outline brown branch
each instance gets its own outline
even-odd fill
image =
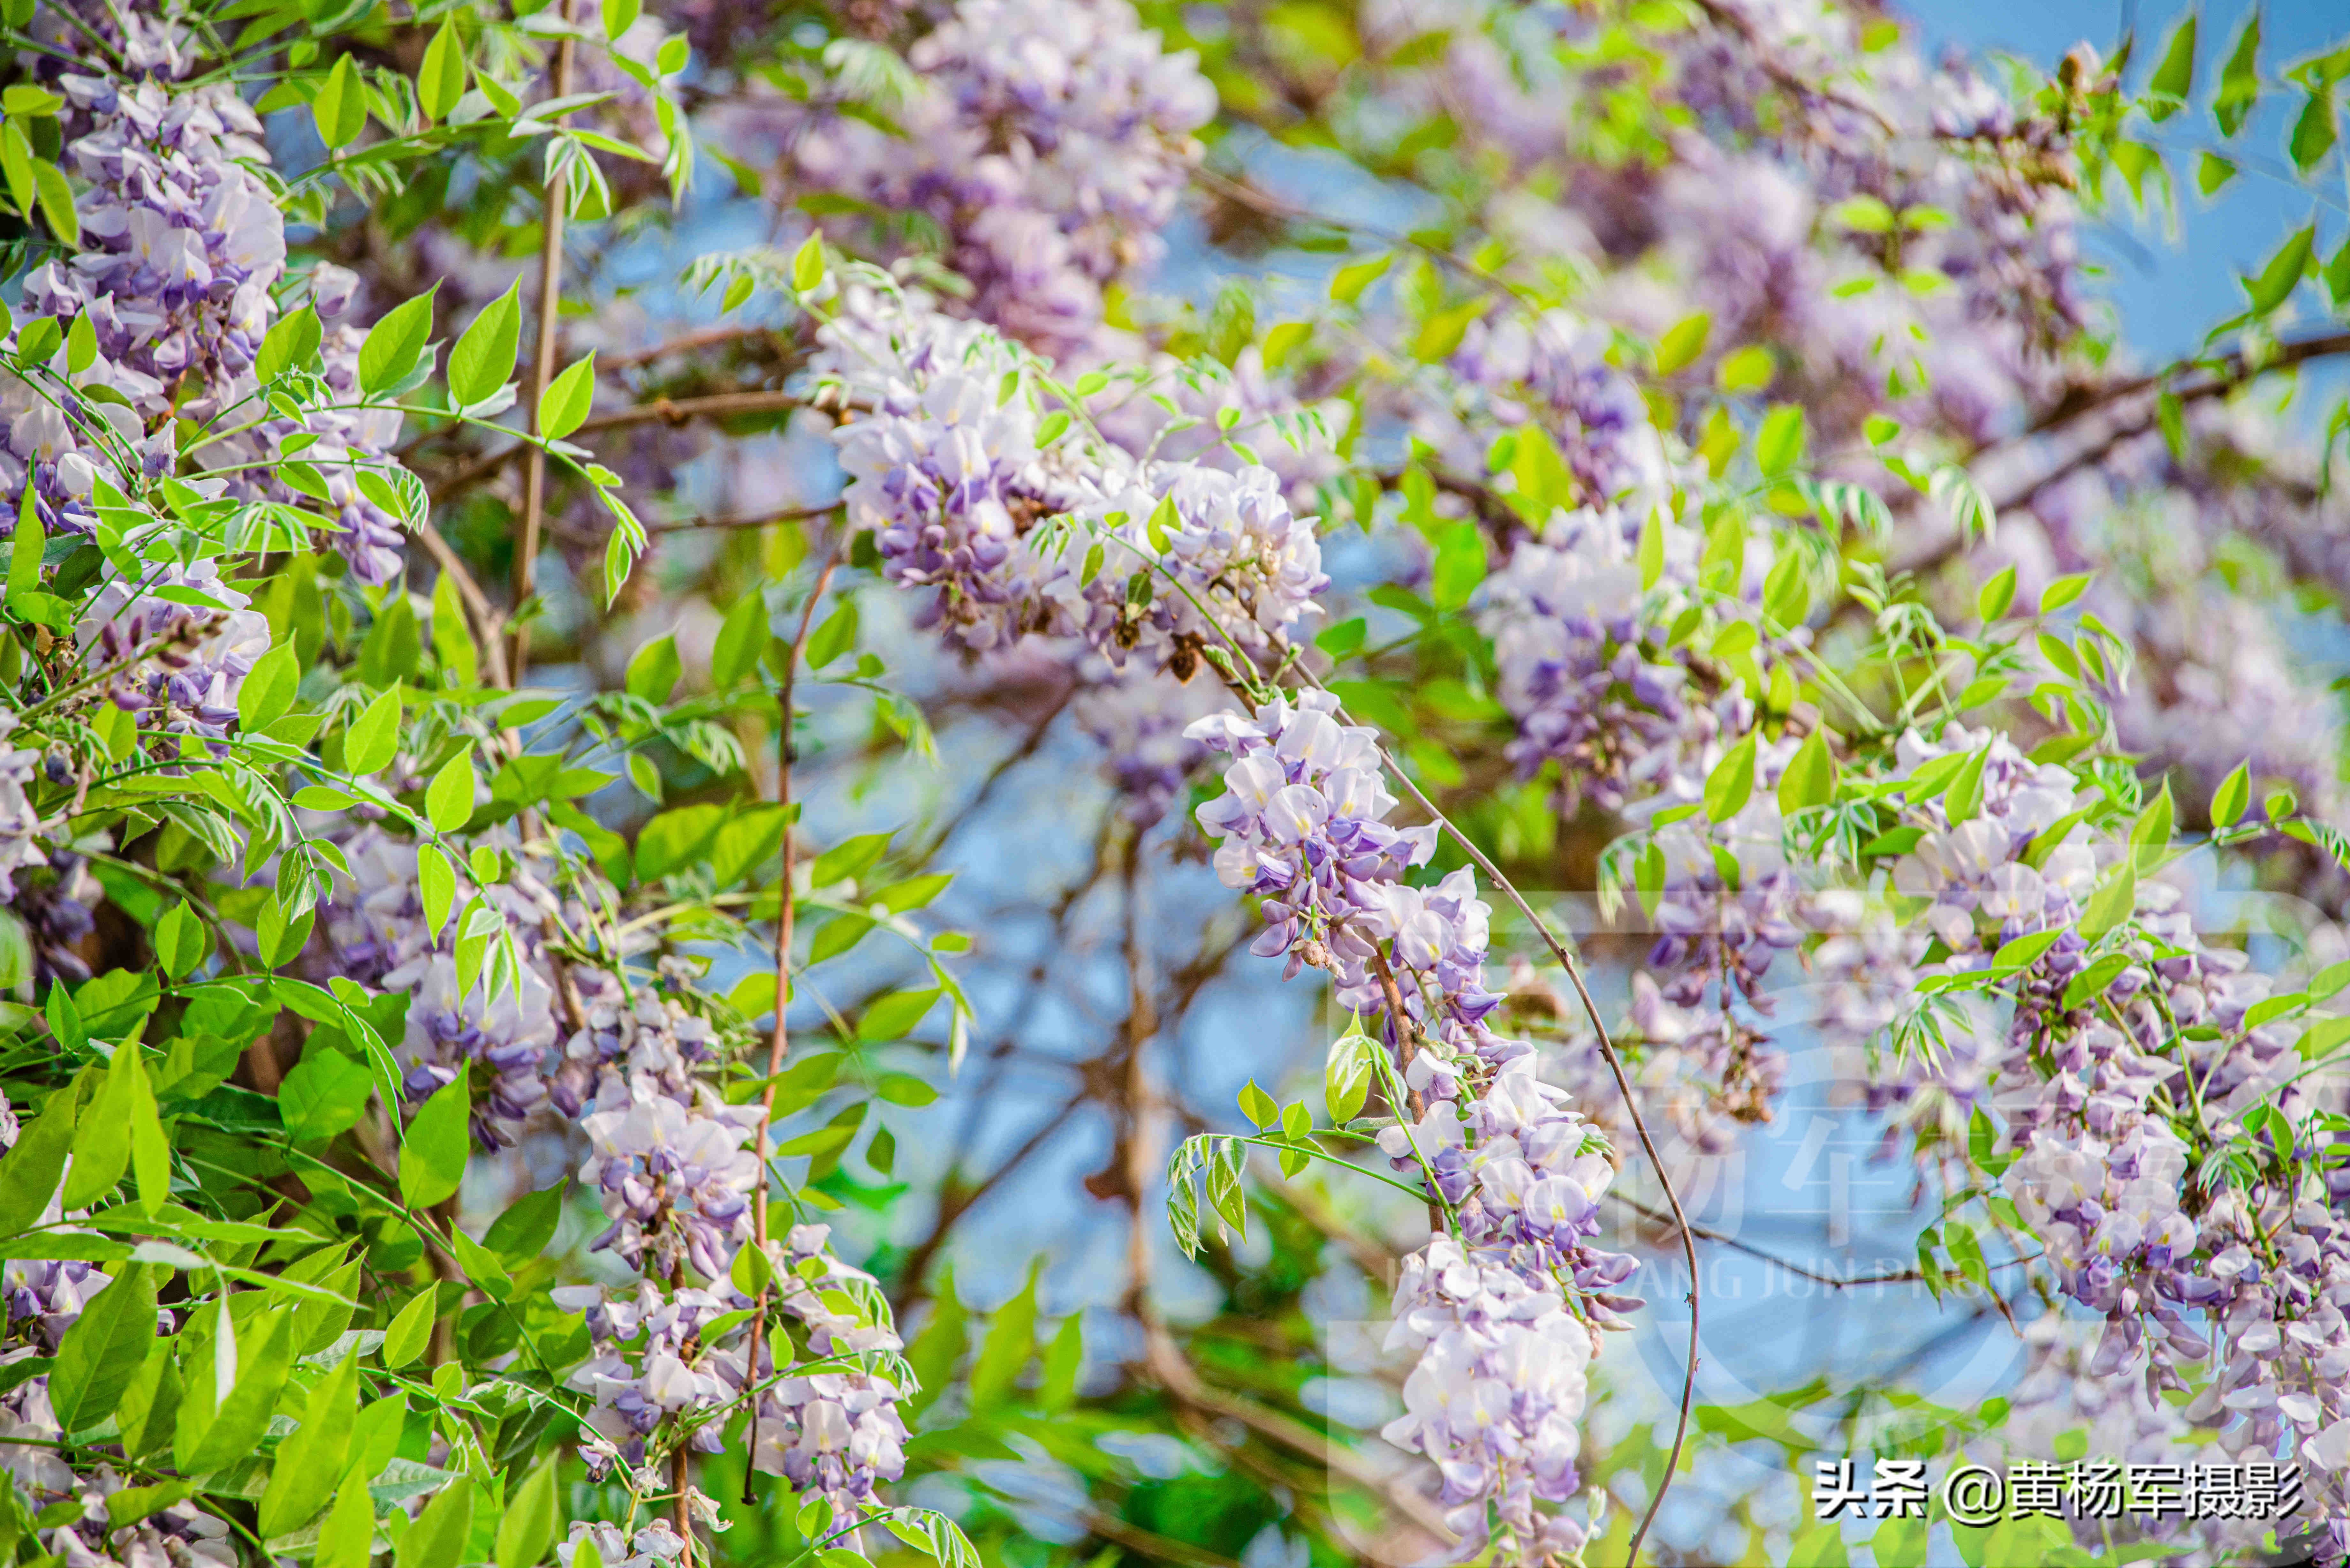
[[[575,430],[574,437],[653,422],[681,426],[701,418],[722,419],[745,414],[778,411],[808,405],[805,397],[777,389],[749,389],[675,400],[660,398],[590,416]],[[529,442],[518,443],[469,459],[431,486],[431,497],[435,504],[445,501],[494,474],[518,455],[540,451]]]
[[[1128,1121],[1123,1136],[1125,1199],[1129,1214],[1128,1310],[1145,1331],[1145,1366],[1171,1398],[1206,1415],[1234,1420],[1251,1431],[1382,1495],[1396,1511],[1444,1542],[1454,1539],[1434,1502],[1378,1472],[1361,1455],[1283,1414],[1208,1386],[1186,1360],[1149,1299],[1152,1231],[1142,1215],[1156,1161],[1150,1126],[1156,1099],[1143,1068],[1142,1045],[1157,1030],[1154,988],[1141,936],[1139,834],[1128,836],[1122,868],[1127,889],[1125,950],[1130,996],[1122,1088]]]
[[[754,1194],[754,1242],[764,1260],[768,1241],[769,1144],[776,1090],[775,1082],[788,1051],[787,1020],[794,920],[795,832],[792,818],[792,772],[796,756],[794,731],[794,680],[811,632],[815,614],[839,561],[837,541],[813,583],[781,678],[778,696],[777,803],[784,817],[776,935],[775,1019],[770,1042],[756,1142],[762,1176]],[[754,1503],[751,1481],[756,1450],[758,1411],[754,1394],[768,1295],[768,1282],[763,1278],[751,1321],[745,1377],[745,1396],[749,1412],[743,1501]]]
[[[754,337],[781,335],[769,326],[714,326],[693,331],[650,348],[613,355],[600,360],[598,369],[611,370],[630,369],[652,363],[666,358]]]
[[[918,1298],[925,1272],[953,1226],[1038,1151],[1051,1136],[1059,1131],[1092,1096],[1083,1088],[1035,1128],[1025,1140],[977,1183],[966,1189],[951,1185],[942,1187],[938,1214],[926,1236],[907,1253],[899,1272],[900,1300],[909,1303]]]
[[[503,616],[488,600],[479,583],[454,550],[428,519],[419,524],[417,535],[442,572],[450,577],[472,625],[476,645],[484,652],[493,685],[510,689],[514,683],[507,662],[503,633]]]
[[[647,532],[652,535],[711,529],[752,529],[827,515],[840,509],[842,503],[837,500],[824,504],[792,506],[762,514],[736,517],[698,517],[683,521],[647,524]]]
[[[525,392],[528,430],[535,438],[541,434],[539,406],[554,376],[561,333],[560,301],[568,167],[551,171],[542,194],[542,235],[536,321],[532,371]],[[535,442],[526,446],[524,510],[513,579],[515,615],[522,618],[534,593],[546,496],[546,452]],[[559,100],[571,93],[576,42],[567,30],[557,46],[550,97]],[[514,679],[520,680],[527,666],[529,627],[526,618],[513,624],[507,662]],[[680,1536],[691,1542],[681,1489],[678,1506]],[[562,0],[561,17],[567,26],[574,20],[577,0]],[[555,122],[559,128],[569,117],[561,114]]]

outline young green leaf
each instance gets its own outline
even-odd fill
[[[358,369],[361,391],[373,395],[402,381],[412,372],[424,351],[432,325],[437,282],[427,290],[390,309],[371,329],[360,348]]]
[[[1789,815],[1805,808],[1827,804],[1835,798],[1836,781],[1836,763],[1826,743],[1825,729],[1814,729],[1787,764],[1778,784],[1777,799],[1782,813]]]
[[[550,1458],[533,1469],[509,1500],[496,1535],[495,1560],[500,1568],[531,1568],[546,1555],[557,1535],[556,1460]],[[745,1247],[743,1251],[750,1254],[756,1250]]]
[[[1709,819],[1716,823],[1726,823],[1737,815],[1751,797],[1754,778],[1756,749],[1755,737],[1750,734],[1724,755],[1710,774],[1704,789],[1704,803]]]
[[[419,106],[429,122],[445,119],[463,96],[468,74],[463,43],[452,15],[441,26],[426,47],[415,86]]]
[[[89,1299],[61,1341],[48,1386],[49,1399],[63,1432],[75,1433],[93,1428],[111,1417],[132,1378],[157,1345],[157,1268],[135,1262],[124,1268],[113,1282]]]
[[[577,431],[589,414],[594,392],[594,353],[567,368],[550,382],[541,396],[536,411],[536,432],[550,440],[562,440]]]
[[[402,703],[400,687],[396,684],[378,696],[349,726],[344,741],[345,770],[357,777],[379,773],[395,759],[400,742]]]
[[[167,974],[175,979],[184,979],[198,966],[210,944],[203,923],[184,900],[175,901],[154,925],[152,938],[157,958]]]
[[[300,1426],[281,1442],[258,1511],[259,1530],[265,1540],[284,1534],[306,1523],[329,1502],[348,1456],[359,1403],[358,1352],[355,1347],[308,1395]]]
[[[514,369],[518,350],[521,316],[518,282],[480,312],[451,349],[447,363],[447,379],[452,398],[459,408],[469,408],[487,402],[506,384]]]
[[[644,644],[629,660],[625,676],[626,688],[631,695],[654,703],[666,701],[682,674],[682,663],[672,636],[664,636]]]
[[[427,787],[425,800],[427,815],[435,831],[452,835],[466,826],[475,808],[478,785],[470,751],[459,754],[438,770]]]
[[[313,118],[322,141],[330,151],[354,141],[365,128],[367,114],[365,88],[354,57],[347,53],[338,58],[311,104]]]
[[[2241,818],[2250,800],[2249,763],[2241,763],[2224,778],[2215,791],[2210,805],[2210,819],[2214,829],[2232,826]]]
[[[388,1324],[380,1352],[384,1366],[394,1369],[410,1364],[424,1352],[437,1314],[437,1297],[435,1290],[430,1287],[420,1292]]]
[[[454,1194],[462,1182],[471,1150],[470,1130],[471,1099],[468,1080],[470,1063],[460,1066],[456,1079],[434,1093],[414,1116],[402,1140],[399,1163],[399,1186],[403,1199],[411,1209],[428,1209]]]

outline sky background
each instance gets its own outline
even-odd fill
[[[2264,260],[2281,240],[2311,216],[2310,192],[2245,163],[2242,172],[2208,204],[2192,190],[2194,154],[2216,135],[2203,105],[2251,5],[2241,0],[2218,0],[2201,9],[2196,85],[2198,112],[2173,117],[2161,130],[2183,188],[2179,211],[2187,242],[2165,233],[2163,223],[2108,226],[2085,238],[2085,253],[2111,270],[2104,288],[2122,313],[2128,338],[2144,355],[2190,349],[2210,324],[2240,308],[2243,298],[2235,278]],[[1917,0],[1895,8],[1918,23],[1931,51],[1953,47],[1973,56],[2010,53],[2047,67],[2084,39],[2109,57],[2123,33],[2134,27],[2139,40],[2131,81],[2139,85],[2188,7],[2163,0]],[[2262,66],[2267,78],[2320,49],[2350,23],[2350,10],[2338,0],[2272,0],[2262,7]],[[2287,169],[2282,145],[2300,103],[2271,103],[2237,140],[2237,148]],[[2319,223],[2329,254],[2344,230],[2343,193],[2327,198]]]

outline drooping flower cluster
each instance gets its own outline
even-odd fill
[[[1232,756],[1223,794],[1198,811],[1226,886],[1261,897],[1266,926],[1251,950],[1286,958],[1290,976],[1308,965],[1328,971],[1341,1005],[1379,1017],[1386,1044],[1400,1056],[1418,1115],[1382,1130],[1378,1145],[1399,1169],[1423,1173],[1454,1224],[1407,1262],[1391,1344],[1420,1351],[1406,1390],[1407,1414],[1387,1428],[1389,1439],[1436,1460],[1461,1556],[1472,1556],[1497,1535],[1529,1558],[1579,1549],[1586,1527],[1552,1510],[1575,1494],[1586,1369],[1601,1328],[1619,1328],[1637,1300],[1615,1293],[1634,1272],[1632,1258],[1594,1249],[1600,1199],[1615,1172],[1605,1140],[1567,1106],[1565,1092],[1539,1081],[1533,1046],[1495,1035],[1484,1021],[1501,1000],[1484,986],[1490,913],[1466,868],[1427,888],[1402,880],[1434,850],[1434,828],[1393,828],[1374,732],[1339,722],[1336,698],[1312,690],[1261,706],[1253,719],[1219,713],[1192,726],[1193,736]]]
[[[647,1440],[666,1419],[705,1417],[694,1428],[690,1442],[697,1452],[721,1452],[723,1422],[705,1419],[727,1401],[730,1389],[708,1364],[700,1344],[701,1330],[730,1307],[718,1292],[688,1287],[665,1292],[648,1278],[628,1292],[593,1285],[557,1287],[553,1293],[557,1305],[584,1314],[595,1350],[591,1357],[569,1373],[567,1384],[595,1399],[588,1421],[611,1447],[584,1449],[592,1471],[599,1473],[616,1459],[635,1469],[647,1459]]]
[[[1168,54],[1124,0],[962,0],[950,18],[909,51],[917,84],[899,112],[902,137],[843,116],[810,126],[796,139],[796,162],[804,179],[895,213],[923,213],[947,236],[948,261],[973,287],[972,314],[1056,358],[1092,347],[1104,317],[1103,285],[1149,265],[1163,249],[1159,235],[1200,150],[1190,135],[1212,115],[1215,97],[1189,53]]]
[[[1312,520],[1292,512],[1278,478],[1268,470],[1141,462],[1066,437],[1039,444],[1045,416],[1033,402],[1035,364],[989,329],[943,317],[917,299],[862,296],[821,333],[827,350],[819,368],[858,413],[837,432],[852,524],[873,528],[885,577],[903,587],[931,590],[924,618],[972,653],[1002,649],[1027,633],[1077,639],[1121,668],[1132,657],[1188,680],[1210,653],[1255,658],[1314,609],[1313,596],[1326,585]],[[1085,523],[1040,532],[1040,524],[1066,514]]]
[[[117,706],[135,715],[142,730],[221,740],[236,722],[243,680],[272,644],[268,621],[243,593],[222,581],[215,557],[189,563],[152,562],[137,584],[110,581],[95,596],[74,630],[86,667],[105,676],[104,691]]]
[[[903,1475],[908,1431],[898,1406],[904,1392],[889,1371],[868,1363],[885,1360],[893,1368],[901,1345],[870,1276],[838,1262],[828,1251],[829,1227],[803,1224],[769,1247],[780,1306],[804,1326],[808,1355],[803,1373],[775,1379],[774,1343],[761,1345],[762,1364],[751,1371],[765,1387],[758,1399],[752,1465],[764,1473],[784,1475],[801,1492],[813,1490],[831,1501],[836,1528],[844,1528],[869,1513],[876,1504],[876,1484]],[[727,1372],[738,1386],[746,1381],[744,1358],[737,1354]]]

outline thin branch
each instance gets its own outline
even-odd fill
[[[839,560],[840,545],[837,540],[812,586],[781,678],[778,696],[777,801],[783,818],[779,906],[775,946],[775,1020],[770,1040],[756,1147],[762,1165],[762,1179],[754,1193],[754,1244],[764,1256],[769,1238],[767,1159],[776,1090],[775,1079],[788,1053],[788,1012],[794,919],[795,832],[792,818],[792,778],[796,752],[794,737],[794,680],[813,628],[815,610],[825,595]],[[756,1376],[768,1299],[769,1282],[762,1281],[750,1325],[746,1381]],[[755,1398],[751,1398],[746,1453],[755,1459],[758,1413]],[[751,1488],[752,1464],[746,1459],[743,1500],[746,1505],[754,1501]]]
[[[533,364],[525,395],[528,428],[533,437],[541,434],[539,407],[554,376],[561,333],[560,313],[567,165],[551,170],[543,192],[540,268]],[[524,508],[513,576],[515,610],[519,618],[534,594],[546,497],[546,452],[532,442],[526,448]],[[550,96],[558,100],[570,95],[577,41],[567,29],[575,17],[577,0],[563,0],[560,15],[567,28],[557,47]],[[529,624],[525,618],[513,624],[507,664],[518,680],[527,667]],[[681,1538],[691,1540],[682,1494],[677,1506]],[[558,114],[555,122],[559,128],[569,117]]]
[[[839,510],[842,503],[837,500],[821,504],[791,506],[762,514],[734,517],[698,517],[683,521],[647,524],[648,534],[659,535],[715,529],[752,529],[824,516]]]
[[[616,370],[635,368],[674,356],[755,337],[783,335],[777,328],[764,326],[722,325],[699,329],[650,348],[614,355],[599,359],[599,369]]]
[[[479,583],[454,550],[428,519],[418,524],[417,535],[442,572],[450,578],[471,621],[476,644],[484,652],[493,685],[510,689],[514,684],[507,660],[503,633],[503,616],[488,600]]]
[[[1700,1239],[1725,1246],[1797,1276],[1837,1290],[1884,1285],[1926,1282],[1925,1273],[1915,1268],[1862,1275],[1840,1276],[1825,1274],[1722,1231],[1698,1223],[1688,1227],[1689,1232]],[[1607,1198],[1654,1223],[1679,1228],[1672,1217],[1618,1192],[1609,1191]],[[2020,1266],[2038,1260],[2040,1253],[1987,1264],[1991,1270]]]
[[[588,417],[573,432],[575,436],[654,423],[681,426],[701,418],[721,419],[747,414],[780,411],[807,406],[806,397],[778,389],[749,389],[677,400],[660,398]],[[433,502],[442,502],[493,475],[518,455],[540,451],[529,442],[518,442],[496,452],[475,456],[449,472],[430,489]]]

